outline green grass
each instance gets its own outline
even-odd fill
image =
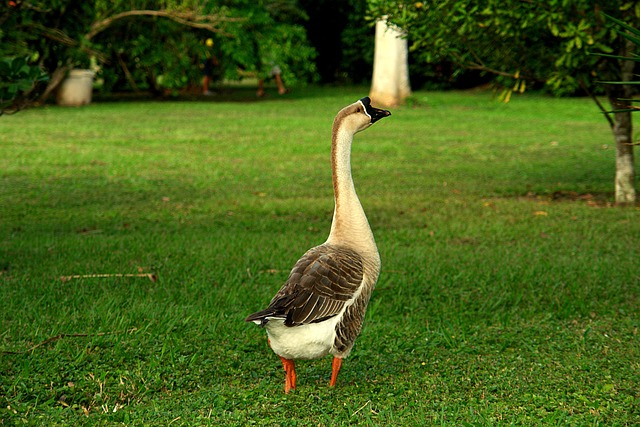
[[[283,395],[284,375],[278,358],[267,348],[265,332],[242,319],[267,304],[300,254],[327,237],[333,206],[328,158],[331,121],[339,108],[367,94],[364,88],[310,89],[258,102],[104,102],[73,110],[49,106],[0,117],[0,425],[223,425],[298,426],[523,425],[628,426],[640,424],[640,319],[640,209],[611,207],[614,167],[613,136],[590,100],[522,96],[503,106],[485,92],[416,93],[409,106],[393,109],[393,115],[355,137],[352,162],[356,185],[378,243],[384,267],[361,335],[344,365],[336,389],[329,389],[330,359],[298,362],[298,390]],[[115,276],[153,272],[158,278]],[[110,275],[60,280],[64,275]]]

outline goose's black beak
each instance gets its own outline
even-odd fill
[[[372,124],[381,119],[387,117],[391,115],[391,111],[376,108],[371,106],[371,99],[368,97],[363,97],[360,101],[363,105],[365,109],[366,114],[371,118],[371,122]]]

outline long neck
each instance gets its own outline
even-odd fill
[[[331,231],[327,243],[347,246],[364,251],[377,252],[375,241],[364,211],[356,193],[351,171],[350,159],[353,133],[335,122],[332,137],[332,175],[334,191],[335,205]]]

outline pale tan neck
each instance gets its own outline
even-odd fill
[[[348,246],[361,251],[372,252],[377,252],[374,238],[364,211],[356,193],[351,171],[350,158],[353,133],[341,127],[339,123],[335,123],[332,138],[332,164],[335,205],[331,231],[327,243]]]

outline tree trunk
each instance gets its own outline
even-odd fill
[[[616,166],[615,189],[615,200],[617,205],[627,205],[634,204],[636,200],[634,159],[632,135],[631,112],[615,113],[615,124],[613,130],[614,137],[616,145]]]
[[[407,40],[397,28],[388,26],[385,20],[381,20],[376,23],[374,66],[370,96],[375,104],[391,107],[401,104],[411,93],[408,68],[408,49]]]
[[[50,79],[44,92],[39,98],[39,102],[45,102],[48,97],[58,88],[67,75],[69,71],[73,68],[69,63],[65,65],[61,65],[56,68],[52,74]]]
[[[631,112],[619,112],[614,114],[614,124],[612,129],[616,147],[615,201],[617,205],[630,205],[636,202],[634,157],[633,148]],[[610,88],[608,92],[609,100],[614,110],[628,108],[628,99],[632,98],[633,91],[630,85],[617,85]],[[620,68],[621,72],[621,81],[632,81],[635,62],[630,60],[621,60]],[[627,40],[620,55],[630,57],[634,44]]]

